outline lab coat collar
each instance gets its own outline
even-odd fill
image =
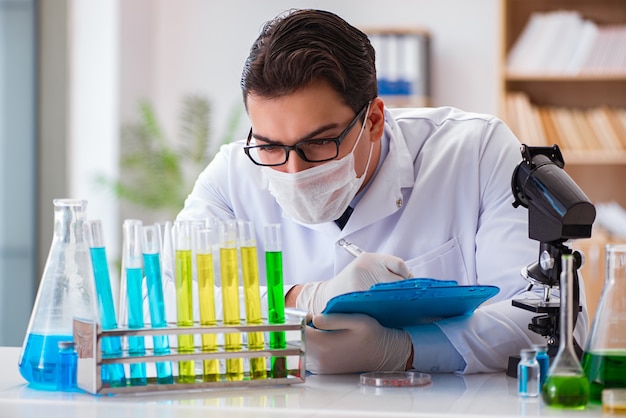
[[[346,236],[399,211],[404,204],[405,195],[401,192],[403,188],[411,188],[414,184],[414,174],[413,160],[408,148],[402,131],[389,111],[385,108],[385,129],[381,141],[389,141],[389,152],[379,171],[363,197],[355,208],[349,221],[339,235]]]

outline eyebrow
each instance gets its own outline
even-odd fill
[[[304,136],[299,139],[296,143],[299,143],[305,141],[310,140],[319,135],[329,130],[335,129],[341,125],[334,123],[332,124],[324,125]],[[257,135],[253,132],[252,135],[255,139],[263,141],[269,144],[280,145],[285,145],[278,141],[273,140],[265,136]]]

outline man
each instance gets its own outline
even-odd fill
[[[463,112],[454,108],[387,109],[377,93],[374,51],[366,35],[331,12],[299,9],[267,23],[251,49],[241,79],[243,97],[252,125],[247,141],[225,145],[198,180],[178,219],[241,219],[253,221],[261,238],[263,225],[276,222],[282,227],[287,306],[295,306],[310,312],[314,327],[307,327],[307,368],[314,373],[331,373],[415,369],[430,372],[486,372],[506,369],[508,357],[544,338],[527,329],[533,314],[511,306],[511,298],[540,297],[524,290],[528,283],[520,276],[520,269],[537,259],[538,244],[528,238],[526,210],[512,208],[511,174],[521,158],[517,139],[501,121],[491,116]],[[382,327],[375,319],[359,314],[320,314],[329,299],[339,294],[368,289],[373,283],[397,281],[413,276],[457,281],[461,285],[496,285],[501,292],[469,317],[455,317],[401,330]],[[335,243],[343,237],[366,251],[355,259]],[[588,324],[585,310],[578,322],[578,341],[584,341]]]

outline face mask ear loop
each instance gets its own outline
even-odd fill
[[[372,101],[368,102],[367,108],[365,112],[365,118],[362,125],[359,135],[351,151],[352,154],[361,138],[364,131],[366,125],[367,117],[371,103],[371,102]],[[364,171],[362,175],[361,176],[365,175],[366,174],[370,164],[373,146],[373,142],[371,142],[367,163]],[[356,175],[356,170],[355,173]],[[356,177],[359,178],[361,177]]]

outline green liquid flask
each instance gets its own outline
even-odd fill
[[[574,314],[578,309],[573,309],[573,289],[574,259],[571,254],[562,255],[562,270],[560,284],[561,299],[560,304],[560,334],[559,349],[554,361],[549,370],[548,377],[544,384],[542,391],[542,398],[547,405],[555,408],[584,409],[589,400],[589,385],[575,352],[573,342]]]
[[[73,318],[96,320],[97,316],[93,276],[89,250],[84,234],[84,226],[86,219],[86,201],[71,199],[54,199],[54,233],[50,249],[31,315],[21,353],[18,361],[19,371],[32,388],[47,390],[56,390],[58,370],[57,361],[60,342],[73,341]]]
[[[602,389],[626,388],[626,245],[606,245],[606,256],[605,282],[592,327],[583,356],[582,365],[591,387],[591,401],[599,404],[602,400]]]

